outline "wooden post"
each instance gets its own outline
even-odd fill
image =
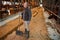
[[[2,4],[2,0],[0,0],[0,4]]]

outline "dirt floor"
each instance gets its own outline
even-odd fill
[[[30,38],[28,39],[26,39],[25,34],[21,35],[16,35],[16,31],[13,32],[4,39],[7,40],[50,40],[50,38],[48,36],[47,28],[46,27],[45,20],[43,15],[43,11],[44,12],[42,8],[37,8],[39,9],[35,11],[37,11],[37,14],[34,18],[33,16],[29,26],[30,30]],[[22,25],[17,29],[23,32],[25,31],[24,26],[24,24]]]

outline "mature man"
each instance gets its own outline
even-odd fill
[[[24,7],[23,16],[24,24],[26,37],[29,38],[29,24],[31,20],[32,15],[31,11],[28,7],[28,2],[25,2],[23,6]]]

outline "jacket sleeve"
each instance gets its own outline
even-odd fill
[[[24,14],[23,16],[24,12],[23,10],[21,14],[23,20],[23,18]]]
[[[31,20],[32,14],[31,10],[29,10],[29,20]]]

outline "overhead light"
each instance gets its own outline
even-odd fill
[[[44,4],[40,4],[40,7],[44,6],[42,5]]]

